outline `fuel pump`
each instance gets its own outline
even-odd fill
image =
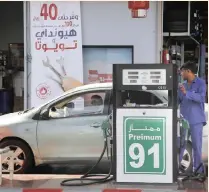
[[[115,64],[113,67],[113,162],[114,174],[113,176],[116,183],[173,183],[177,181],[178,164],[177,159],[177,147],[176,143],[177,139],[177,65],[151,64],[136,64],[132,65],[120,64]],[[140,104],[140,98],[137,98],[142,91],[145,92],[156,91],[160,96],[160,92],[168,91],[168,99],[165,103],[150,105],[150,103],[144,104]]]

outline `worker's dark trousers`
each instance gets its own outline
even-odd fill
[[[202,162],[202,140],[203,124],[201,123],[197,123],[199,124],[191,124],[190,127],[190,131],[192,143],[193,155],[193,170],[195,170]],[[183,141],[183,146],[181,146],[181,148],[179,158],[179,162],[181,162],[183,157],[184,152],[186,147],[186,142]],[[203,172],[203,167],[201,167],[198,172]],[[185,134],[186,130],[184,129],[182,134],[186,135]],[[185,139],[185,136],[184,136],[181,138]],[[183,165],[183,162],[182,163]]]

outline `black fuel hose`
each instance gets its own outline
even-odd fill
[[[75,178],[63,180],[60,184],[62,186],[81,186],[90,185],[94,184],[107,182],[112,180],[113,178],[112,174],[111,176],[112,168],[112,143],[109,145],[111,146],[110,153],[110,166],[109,173],[107,174],[90,174],[100,162],[102,159],[105,153],[105,151],[108,147],[107,141],[107,137],[104,141],[104,145],[103,150],[100,156],[95,165],[93,165],[91,169],[89,171],[79,178]],[[91,178],[93,177],[101,177],[99,178]],[[77,181],[79,182],[76,182]]]

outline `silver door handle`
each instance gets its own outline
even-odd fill
[[[101,125],[100,123],[94,123],[90,125],[90,126],[94,128],[98,128],[102,126]]]

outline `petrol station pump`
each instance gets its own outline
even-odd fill
[[[118,183],[173,183],[177,181],[178,164],[177,159],[177,81],[177,65],[153,64],[136,64],[132,65],[126,64],[115,64],[113,67],[113,156],[114,180]],[[150,91],[148,90],[168,91],[168,102],[164,104],[154,105],[142,105],[132,102],[133,95],[136,99],[137,92],[142,91]]]
[[[123,183],[128,184],[135,183],[170,184],[187,180],[196,180],[197,176],[193,175],[177,180],[178,172],[178,160],[177,155],[183,144],[182,139],[184,137],[188,139],[188,134],[184,136],[181,132],[183,129],[187,129],[187,134],[189,129],[189,123],[179,114],[177,102],[177,66],[174,64],[170,65],[160,64],[115,64],[113,67],[113,110],[104,121],[101,126],[104,138],[104,147],[98,160],[92,168],[85,174],[79,178],[75,178],[67,179],[61,182],[61,186],[78,186],[89,185],[107,182],[113,180],[118,184]],[[155,91],[159,97],[161,90],[168,95],[167,100],[164,96],[165,103],[147,103],[140,104],[140,91],[149,92]],[[108,174],[92,174],[93,170],[101,161],[106,151],[110,161],[110,169]],[[203,182],[205,177],[198,180]],[[177,137],[181,139],[178,143]]]

